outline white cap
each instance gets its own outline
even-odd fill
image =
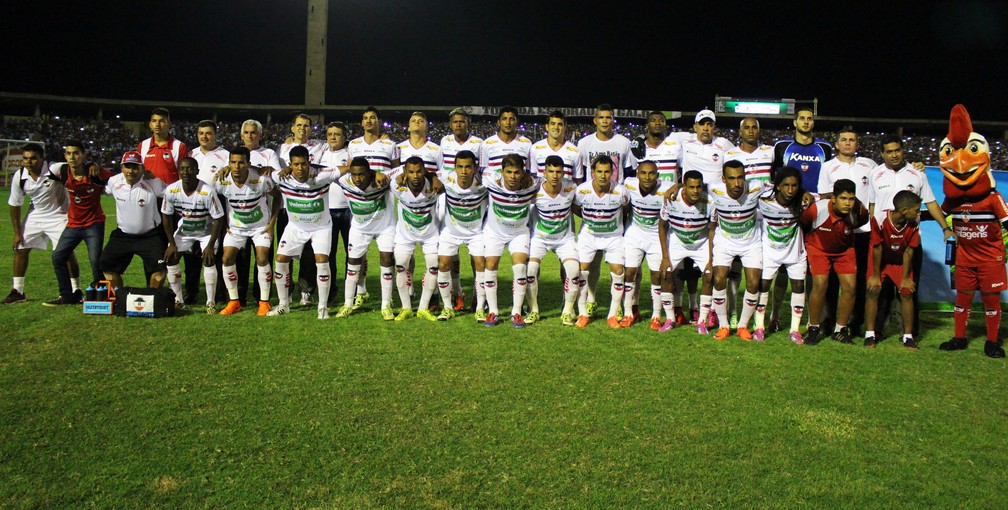
[[[714,112],[708,109],[703,109],[697,113],[695,119],[695,123],[699,123],[705,119],[709,119],[713,122],[716,122],[716,120]]]

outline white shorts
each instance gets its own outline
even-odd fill
[[[762,244],[758,241],[750,244],[740,245],[722,242],[719,246],[718,241],[715,237],[715,243],[713,253],[713,266],[731,266],[733,259],[737,257],[741,258],[743,267],[748,268],[761,269],[763,261],[762,252]]]
[[[178,252],[183,253],[188,252],[192,249],[194,245],[198,246],[201,253],[210,243],[211,236],[209,235],[198,237],[189,237],[181,236],[176,234],[174,237],[175,244]],[[216,254],[216,246],[213,247]]]
[[[23,240],[17,249],[29,249],[46,250],[49,244],[46,239],[51,242],[53,249],[57,245],[61,235],[66,226],[67,221],[67,217],[57,218],[42,218],[37,220],[33,219],[31,214],[28,214],[22,227]]]
[[[577,241],[579,256],[579,262],[583,264],[589,264],[594,260],[595,256],[598,251],[603,251],[605,256],[605,261],[610,264],[624,265],[624,237],[615,235],[607,236],[596,236],[590,233],[582,232],[578,237]]]
[[[349,243],[348,258],[361,258],[365,256],[372,240],[375,241],[380,252],[390,253],[394,251],[395,228],[394,224],[381,232],[376,234],[363,234],[352,225],[349,232]]]
[[[436,255],[438,252],[438,245],[439,235],[432,235],[425,239],[416,239],[409,235],[405,235],[401,232],[397,232],[394,241],[394,254],[412,254],[418,244],[422,245],[422,252],[426,255]]]
[[[466,245],[469,251],[470,256],[477,257],[483,257],[485,252],[484,247],[484,241],[482,233],[478,233],[468,238],[461,238],[442,230],[438,240],[438,256],[454,256],[458,255],[460,245]]]
[[[668,251],[670,262],[670,267],[673,269],[679,268],[685,259],[691,259],[700,271],[704,271],[710,260],[710,255],[707,242],[704,242],[694,249],[689,249],[676,242],[669,241]]]
[[[505,245],[511,255],[518,253],[529,254],[530,234],[527,232],[517,235],[509,239],[501,237],[488,231],[484,231],[483,237],[484,241],[484,253],[486,257],[498,257],[502,255]]]
[[[257,229],[229,229],[225,236],[223,246],[241,249],[245,247],[249,239],[251,239],[255,247],[259,247],[272,248],[272,238],[269,233],[263,232],[262,228]]]
[[[791,256],[787,258],[788,253],[784,253],[770,250],[765,247],[763,249],[763,269],[761,278],[764,280],[774,280],[780,267],[786,266],[789,279],[794,280],[800,280],[804,281],[807,275],[808,266],[807,261],[807,253],[803,250],[799,250]]]
[[[641,262],[646,255],[648,267],[652,271],[658,271],[660,266],[662,257],[661,248],[657,235],[649,236],[644,232],[636,228],[632,228],[627,230],[624,240],[625,254],[625,266],[630,267],[637,268],[641,266]]]
[[[332,228],[325,228],[309,232],[301,229],[292,223],[289,223],[278,244],[277,254],[299,259],[308,240],[312,242],[312,248],[316,254],[329,254],[332,242]]]
[[[533,236],[531,239],[529,252],[530,258],[542,260],[548,251],[554,251],[561,262],[570,259],[578,260],[578,251],[577,240],[572,232],[568,232],[568,234],[562,238],[557,240],[551,240]]]

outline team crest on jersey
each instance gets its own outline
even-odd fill
[[[169,161],[171,158],[171,157],[170,153],[166,153],[168,152],[164,153],[163,152],[162,156],[165,161]]]
[[[144,207],[146,203],[146,200],[142,198],[137,202],[140,207]]]
[[[809,164],[807,163],[802,163],[801,166],[801,171],[803,172],[807,172],[809,168]]]
[[[712,157],[712,161],[717,162],[718,162],[719,158],[718,154],[713,154]]]
[[[286,243],[286,241],[285,240],[281,240],[279,244],[279,248],[281,248],[285,247]]]
[[[862,184],[866,186],[868,185],[868,178],[867,176],[863,176],[861,180]]]

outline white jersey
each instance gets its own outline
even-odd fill
[[[351,174],[346,174],[337,181],[344,193],[349,203],[349,207],[353,217],[351,227],[363,234],[370,235],[379,235],[395,224],[394,200],[388,186],[379,187],[373,181],[367,189],[362,190],[353,184]]]
[[[646,196],[642,196],[638,177],[626,178],[624,185],[628,193],[628,198],[631,208],[631,225],[627,228],[638,230],[646,234],[657,236],[658,230],[658,223],[665,198],[673,183],[665,181],[658,181],[656,191]]]
[[[772,146],[766,145],[760,145],[751,153],[745,152],[741,148],[736,147],[729,150],[725,153],[724,162],[735,160],[740,161],[744,166],[746,180],[750,182],[771,182],[771,170],[774,158],[774,150]]]
[[[326,148],[321,154],[318,163],[322,168],[336,168],[344,166],[349,162],[349,154],[347,148],[340,149],[333,151],[326,144]],[[329,205],[330,209],[344,209],[350,206],[341,188],[337,184],[329,187]]]
[[[594,189],[590,180],[579,185],[576,191],[575,203],[580,207],[582,220],[580,233],[588,233],[599,237],[610,236],[622,236],[624,230],[623,219],[623,208],[628,202],[628,196],[626,188],[620,184],[612,185],[610,190],[599,195]]]
[[[441,138],[440,149],[441,166],[439,176],[445,175],[450,172],[454,171],[455,163],[455,158],[458,152],[464,150],[468,150],[472,152],[476,158],[474,163],[477,165],[481,164],[481,159],[483,139],[475,136],[471,135],[463,142],[459,143],[452,133]]]
[[[679,159],[681,175],[691,170],[698,170],[703,176],[704,182],[709,186],[714,183],[721,182],[723,165],[725,161],[725,154],[734,147],[732,143],[723,137],[715,137],[710,144],[705,144],[699,141],[694,133],[683,140]]]
[[[834,183],[842,179],[849,179],[855,183],[855,196],[865,205],[870,204],[873,197],[870,175],[877,165],[871,158],[856,157],[854,161],[850,163],[843,162],[836,157],[822,164],[820,171],[817,190],[821,193],[831,193]],[[870,233],[871,227],[870,222],[854,230],[859,233]]]
[[[208,236],[212,233],[213,221],[225,216],[224,209],[213,186],[202,181],[198,181],[195,189],[191,195],[186,194],[181,179],[167,186],[165,190],[161,209],[161,213],[170,216],[178,212],[180,217],[174,235],[189,238],[198,238]]]
[[[199,146],[189,152],[188,156],[196,160],[198,165],[198,173],[197,178],[202,181],[207,183],[211,183],[215,180],[218,171],[228,166],[230,155],[229,151],[221,147],[216,147],[208,152],[204,152]]]
[[[563,179],[560,184],[560,189],[555,197],[546,192],[544,183],[540,186],[535,198],[532,237],[550,240],[559,240],[573,232],[572,207],[577,188],[573,182],[567,179]]]
[[[257,148],[250,150],[250,165],[254,167],[267,168],[278,170],[282,168],[279,158],[274,150],[261,146]]]
[[[304,232],[311,232],[331,228],[332,221],[329,212],[329,196],[331,184],[340,178],[339,170],[333,168],[310,173],[306,182],[300,182],[292,176],[275,180],[288,214],[289,224],[295,225]]]
[[[418,193],[414,193],[405,182],[401,185],[393,184],[391,191],[398,199],[397,238],[404,235],[406,239],[421,240],[439,236],[439,223],[436,217],[436,208],[439,195],[433,191],[429,181],[424,178],[423,189]]]
[[[544,175],[546,158],[553,155],[559,156],[563,160],[564,166],[564,179],[573,179],[575,173],[579,162],[579,152],[576,146],[568,141],[564,141],[560,148],[555,150],[550,146],[547,138],[533,144],[530,153],[533,174],[543,178]]]
[[[444,187],[443,202],[444,208],[443,231],[451,234],[458,238],[469,238],[481,233],[485,214],[487,209],[487,189],[474,178],[469,188],[461,188],[458,182],[457,174],[452,170],[443,177],[442,182]]]
[[[763,183],[747,182],[742,195],[737,199],[729,196],[725,185],[722,181],[709,185],[709,198],[712,220],[715,224],[715,246],[727,244],[737,247],[760,243],[761,237],[757,222],[757,205],[764,189]]]
[[[513,191],[506,188],[503,183],[503,178],[495,172],[489,170],[484,173],[483,182],[488,194],[488,212],[485,222],[485,230],[493,233],[502,238],[513,238],[522,234],[528,234],[532,206],[535,200],[540,184],[540,180],[533,177],[531,186]]]
[[[518,135],[510,142],[506,143],[496,134],[486,139],[483,143],[480,164],[481,170],[486,171],[491,171],[499,176],[501,171],[502,160],[505,155],[513,153],[519,155],[524,158],[526,170],[531,173],[530,151],[532,144],[530,140],[524,136]]]
[[[322,154],[328,147],[328,143],[318,140],[310,139],[303,144],[295,143],[286,143],[282,144],[278,155],[279,160],[284,168],[290,165],[290,160],[289,153],[294,147],[303,146],[308,149],[309,157],[309,163],[318,163]]]
[[[260,175],[255,169],[250,169],[244,184],[238,185],[232,175],[223,181],[214,182],[215,191],[225,197],[228,216],[228,228],[245,230],[260,229],[268,225],[271,218],[270,197],[275,185],[274,181],[267,175]]]
[[[369,144],[365,140],[362,136],[350,141],[347,148],[350,160],[356,157],[363,157],[368,160],[371,169],[377,172],[381,172],[385,173],[391,171],[393,161],[399,158],[398,151],[395,143],[387,139],[380,138]]]
[[[645,161],[653,162],[657,167],[658,175],[658,179],[662,181],[674,183],[679,182],[680,178],[679,167],[679,156],[681,148],[681,143],[686,133],[680,132],[676,132],[669,135],[656,147],[652,147],[644,141],[645,153],[643,157],[638,159],[638,163]]]
[[[401,164],[405,164],[405,162],[409,157],[418,156],[423,160],[426,173],[431,174],[437,173],[442,166],[440,148],[437,144],[430,141],[427,141],[418,148],[414,147],[411,142],[407,139],[397,145],[397,149]]]
[[[162,180],[156,178],[148,179],[142,178],[132,186],[128,184],[124,175],[120,173],[111,177],[106,184],[104,191],[115,199],[117,224],[119,229],[126,234],[144,234],[159,226],[161,222],[160,210],[157,203],[158,199],[163,197],[165,186]]]
[[[771,250],[778,253],[791,253],[797,245],[800,249],[804,246],[802,230],[799,223],[800,215],[796,216],[789,208],[778,203],[775,197],[775,190],[771,187],[767,187],[762,194],[758,203],[758,209],[762,230],[762,239],[764,251]]]
[[[701,246],[707,241],[710,227],[710,210],[707,202],[700,200],[690,206],[682,197],[685,190],[681,189],[676,197],[672,200],[664,202],[661,211],[661,219],[668,222],[670,241],[687,249],[694,250]]]
[[[11,190],[7,205],[14,207],[21,207],[24,203],[26,197],[31,199],[30,213],[32,220],[56,220],[61,219],[65,224],[67,217],[68,200],[66,189],[61,183],[61,174],[64,163],[55,163],[48,166],[44,164],[37,179],[31,177],[30,172],[23,167],[13,174],[10,181]]]
[[[900,190],[910,190],[919,196],[925,205],[936,200],[925,172],[917,169],[912,165],[908,163],[898,170],[892,170],[884,164],[876,166],[869,176],[869,180],[872,184],[872,192],[870,196],[870,203],[875,203],[874,215],[879,224],[883,222],[888,211],[893,209],[893,198]]]
[[[614,183],[623,183],[625,176],[625,169],[635,168],[634,161],[630,148],[630,141],[622,135],[615,133],[609,140],[601,141],[596,132],[579,139],[577,145],[580,155],[580,163],[575,179],[586,179],[590,182],[591,166],[592,160],[601,155],[608,155],[613,161],[613,170],[612,179]]]

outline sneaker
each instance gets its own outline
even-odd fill
[[[317,311],[317,318],[320,320],[325,320],[329,319],[329,312],[327,307],[323,307],[325,308],[319,308]]]
[[[477,322],[485,322],[487,318],[487,314],[486,310],[480,309],[474,313],[474,317]]]
[[[917,341],[912,336],[909,338],[904,338],[903,342],[903,346],[909,349],[914,350],[918,350],[919,346]]]
[[[616,316],[612,316],[607,319],[607,323],[609,327],[614,329],[618,329],[621,327],[620,323],[620,319]]]
[[[561,324],[564,326],[575,326],[576,318],[573,314],[567,313],[561,315]]]
[[[730,317],[730,329],[734,329],[738,328],[738,316],[734,314]]]
[[[698,334],[707,336],[709,333],[708,326],[707,328],[706,322],[702,321],[700,321],[697,325],[697,330]]]
[[[493,313],[488,313],[484,322],[484,326],[491,327],[498,325],[498,319],[497,314]]]
[[[760,342],[764,341],[765,337],[765,332],[764,328],[758,328],[753,331],[752,337],[753,341]]]
[[[392,320],[400,322],[413,317],[414,315],[411,309],[401,309],[400,313]],[[383,316],[384,318],[384,313]]]
[[[541,319],[539,312],[531,312],[525,317],[524,322],[526,324],[533,324],[537,322]]]
[[[310,292],[301,291],[300,306],[307,306],[312,304],[312,296]]]
[[[205,311],[207,315],[215,315],[217,312],[216,308],[215,303],[211,302],[207,302],[205,306]]]
[[[75,301],[73,297],[69,298],[65,298],[61,295],[56,298],[42,303],[43,306],[53,307],[65,305],[73,305],[82,303],[79,300]]]
[[[635,317],[632,315],[628,315],[623,317],[623,319],[619,324],[621,328],[627,328],[633,325],[635,321]]]
[[[344,306],[339,309],[335,315],[335,318],[339,319],[346,318],[353,312],[353,307]]]
[[[588,302],[586,306],[587,315],[588,317],[592,317],[594,316],[597,309],[597,307],[596,303],[592,302]]]
[[[239,300],[230,300],[226,306],[218,313],[221,315],[230,315],[236,313],[242,309]]]
[[[806,331],[804,340],[804,344],[812,346],[818,345],[822,339],[821,331],[819,326],[809,326]]]
[[[876,337],[873,335],[871,336],[866,336],[864,342],[864,346],[869,348],[873,348],[877,345],[877,341]]]
[[[258,316],[267,316],[271,309],[270,305],[268,301],[259,301],[257,313]]]
[[[444,307],[441,312],[436,318],[436,320],[441,321],[446,321],[450,319],[455,317],[455,311],[450,307]]]
[[[575,325],[578,328],[582,328],[582,329],[587,327],[589,322],[589,318],[588,316],[580,315],[582,316],[578,316]]]
[[[176,313],[178,311],[182,311],[185,307],[185,303],[182,301],[176,301],[174,305]]]
[[[697,308],[692,308],[691,311],[691,316],[690,323],[696,324],[699,320],[699,309]]]
[[[682,307],[674,307],[674,318],[678,325],[685,325],[687,320]]]
[[[844,326],[838,331],[834,332],[831,336],[832,339],[839,342],[843,344],[854,344],[850,334],[848,327]]]
[[[953,338],[939,345],[939,349],[945,351],[961,350],[966,349],[968,345],[968,341],[966,338],[958,337],[953,337]]]
[[[749,341],[753,340],[753,335],[746,326],[742,326],[737,328],[736,333],[741,339],[745,341]]]
[[[988,357],[993,358],[1005,358],[1005,352],[1000,343],[1001,342],[993,342],[989,340],[985,342],[984,352]]]
[[[714,335],[714,339],[721,341],[726,340],[730,334],[730,329],[726,327],[720,327]]]
[[[279,305],[279,304],[270,310],[267,314],[267,316],[276,316],[285,315],[289,313],[290,309],[289,305]]]
[[[719,326],[717,316],[712,308],[708,313],[706,321],[708,328],[713,328]]]
[[[523,328],[527,325],[521,314],[514,314],[511,318],[512,325],[516,328]]]
[[[803,337],[799,331],[791,331],[789,335],[789,339],[794,343],[800,345],[805,343]]]
[[[678,325],[677,322],[671,319],[667,319],[660,327],[658,330],[661,333],[665,333],[670,331]]]
[[[391,308],[385,308],[381,310],[381,315],[384,321],[391,321],[395,319],[395,315]]]
[[[416,317],[420,319],[424,319],[432,322],[437,320],[437,316],[436,316],[428,309],[421,309],[416,312]],[[450,310],[450,307],[446,307],[445,309]]]
[[[463,292],[462,294],[455,296],[455,300],[454,311],[460,311],[464,309],[465,305],[465,295]]]
[[[355,297],[353,305],[353,310],[357,310],[361,308],[365,304],[369,297],[368,292],[363,294],[359,294]]]
[[[662,328],[663,324],[662,320],[658,317],[653,317],[650,322],[649,326],[651,330],[659,331]],[[669,319],[668,323],[669,322],[676,322]]]
[[[632,313],[631,314],[634,321],[639,321],[641,315],[639,307],[637,304],[633,304],[631,309]]]
[[[767,329],[766,327],[767,334],[771,334],[781,330],[780,322],[778,318],[772,318],[769,322]]]

